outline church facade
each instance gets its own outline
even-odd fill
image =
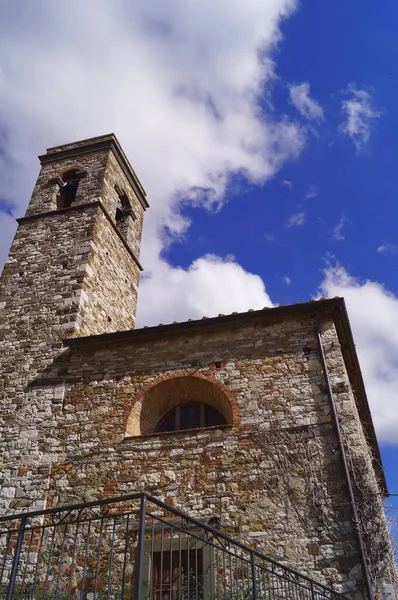
[[[108,135],[50,149],[40,158],[41,170],[25,216],[21,220],[0,282],[1,323],[0,508],[5,514],[144,491],[200,520],[217,515],[223,532],[285,564],[357,598],[395,597],[396,577],[393,549],[382,504],[387,491],[379,452],[344,300],[336,298],[140,329],[134,328],[140,270],[139,254],[144,212],[148,207],[145,192],[114,135]]]

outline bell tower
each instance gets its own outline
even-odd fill
[[[52,330],[53,337],[92,335],[134,328],[140,269],[139,256],[144,211],[148,206],[143,188],[128,161],[115,136],[111,134],[49,149],[40,159],[41,170],[25,216],[18,220],[19,225],[1,280],[1,301],[5,310],[12,319],[11,329],[41,337],[40,328],[44,328],[47,338]]]
[[[0,431],[0,449],[13,465],[13,454],[19,457],[19,465],[26,446],[26,464],[36,464],[35,469],[44,460],[35,441],[41,437],[39,426],[62,408],[62,373],[68,357],[62,342],[65,338],[101,334],[134,328],[140,270],[139,255],[144,212],[148,206],[143,188],[115,136],[112,134],[51,148],[40,157],[41,169],[25,216],[17,220],[19,225],[0,282],[0,396],[2,405]]]

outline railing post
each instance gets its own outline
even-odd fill
[[[252,582],[252,600],[257,600],[257,588],[256,573],[256,569],[255,556],[254,552],[251,552],[251,562]]]
[[[14,592],[15,584],[19,563],[22,545],[25,531],[26,523],[26,517],[22,517],[20,527],[18,534],[17,544],[16,545],[14,558],[10,575],[10,579],[7,591],[6,600],[11,600]]]
[[[314,584],[312,580],[310,582],[311,596],[311,600],[315,600],[315,595]]]
[[[141,497],[140,508],[138,539],[136,559],[136,581],[135,600],[142,600],[143,569],[144,557],[145,535],[146,509],[147,498],[144,493]]]

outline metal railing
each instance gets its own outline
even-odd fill
[[[336,591],[320,584],[225,535],[215,527],[192,518],[185,514],[147,494],[134,494],[105,500],[0,517],[0,598],[7,600],[265,600],[278,600],[290,598],[296,600],[333,600],[344,597]]]

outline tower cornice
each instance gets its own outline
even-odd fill
[[[146,197],[146,193],[142,185],[118,141],[115,135],[113,133],[102,136],[95,137],[80,141],[57,146],[49,148],[46,153],[38,157],[42,166],[43,165],[70,158],[76,158],[83,155],[109,149],[112,151],[125,175],[128,179],[136,195],[144,210],[149,207]]]

